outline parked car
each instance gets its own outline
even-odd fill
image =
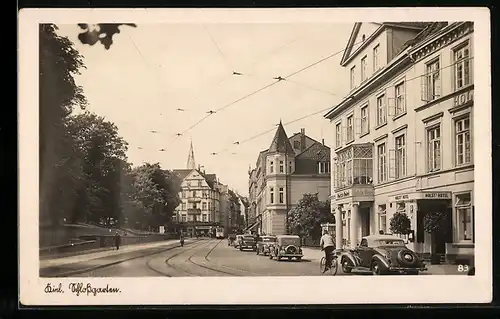
[[[233,242],[233,247],[235,248],[239,248],[239,245],[238,247],[240,240],[240,238],[244,235],[236,235],[235,240]]]
[[[301,247],[301,240],[299,236],[295,235],[278,235],[275,242],[272,247],[270,247],[269,259],[277,258],[275,259],[279,261],[283,258],[288,258],[288,260],[292,260],[293,257],[298,261],[302,260],[303,255]]]
[[[240,250],[241,251],[245,249],[251,249],[255,251],[256,249],[256,241],[254,236],[252,235],[241,235],[241,237],[239,237],[238,247]]]
[[[264,235],[266,236],[261,236],[259,241],[257,242],[257,246],[256,251],[257,255],[262,254],[265,256],[269,255],[270,249],[276,241],[276,236],[268,235]]]
[[[418,275],[420,271],[427,270],[425,265],[413,251],[406,247],[403,239],[392,235],[372,235],[363,237],[359,245],[354,249],[341,252],[340,257],[343,273],[349,273],[354,269],[372,271],[373,275],[399,274]]]

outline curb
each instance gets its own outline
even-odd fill
[[[104,264],[90,267],[82,269],[75,270],[59,273],[56,275],[49,275],[43,276],[39,275],[40,278],[50,278],[65,277],[78,274],[84,273],[103,268],[119,264],[128,261],[157,254],[174,249],[180,247],[180,244],[174,244],[174,246],[165,248],[158,251],[151,252],[132,257],[127,258],[116,261],[109,263]],[[188,246],[201,240],[197,240],[191,243],[187,243],[183,246]]]

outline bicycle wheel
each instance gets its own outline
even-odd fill
[[[333,258],[333,261],[332,259],[330,270],[332,275],[336,275],[336,274],[338,270],[338,260],[337,258]]]
[[[326,258],[324,257],[322,257],[320,261],[320,272],[322,275],[325,271],[326,265]]]

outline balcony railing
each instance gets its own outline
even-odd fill
[[[334,164],[335,183],[334,185],[335,189],[339,189],[353,186],[354,185],[373,185],[373,143],[365,143],[363,144],[354,144],[338,152]]]

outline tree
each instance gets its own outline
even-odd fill
[[[140,203],[144,209],[142,215],[134,217],[141,223],[143,228],[156,227],[170,223],[172,215],[175,209],[181,202],[178,194],[181,190],[181,182],[173,172],[162,170],[158,163],[154,164],[147,163],[138,167],[133,170],[134,178],[133,184],[134,192],[133,199]]]
[[[74,145],[72,140],[67,135],[66,119],[75,107],[85,108],[87,104],[82,88],[76,85],[74,78],[84,66],[82,57],[69,39],[56,34],[57,27],[52,24],[39,24],[39,134],[40,138],[39,153],[40,167],[39,171],[40,191],[40,223],[58,224],[63,217],[63,210],[71,201],[67,199],[73,195],[71,185],[78,182],[78,167],[77,160],[73,157]]]
[[[100,23],[102,24],[93,25],[92,27],[87,24],[77,24],[81,29],[86,31],[79,33],[78,37],[82,44],[87,44],[92,46],[99,42],[108,50],[113,43],[113,39],[112,39],[114,35],[120,33],[119,27],[122,25],[133,27],[137,27],[135,24],[125,23]]]
[[[411,230],[411,222],[409,218],[406,213],[402,212],[396,212],[392,217],[390,220],[390,231],[395,234],[399,234],[404,235],[409,234]]]
[[[319,201],[318,194],[304,194],[302,199],[297,204],[294,208],[292,208],[288,215],[288,222],[290,230],[293,233],[302,236],[312,237],[314,239],[321,237],[321,224],[330,222],[334,222],[334,217],[330,210],[330,201],[323,202]]]
[[[108,225],[121,219],[122,214],[120,180],[123,174],[122,170],[127,170],[128,164],[126,160],[127,143],[119,136],[117,127],[111,122],[107,121],[102,117],[89,112],[85,112],[81,114],[70,116],[68,120],[68,126],[76,147],[75,156],[81,158],[82,176],[76,192],[77,200],[71,218],[73,222],[79,221],[91,222]]]

